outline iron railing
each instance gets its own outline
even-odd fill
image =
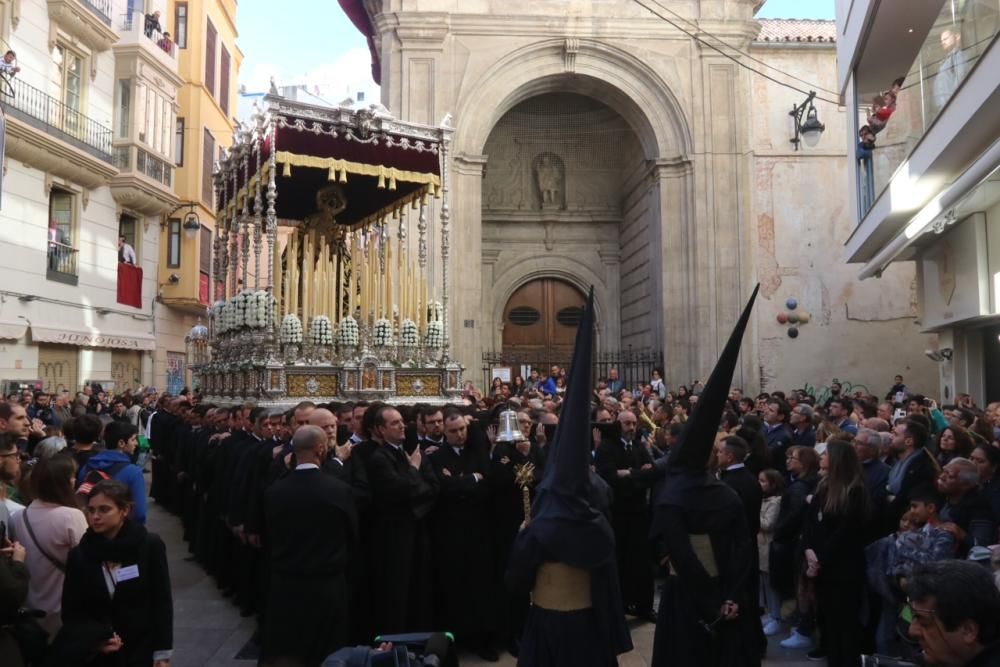
[[[520,375],[527,380],[531,369],[537,369],[542,378],[548,377],[552,365],[558,365],[568,373],[572,355],[572,349],[542,349],[529,351],[491,352],[484,353],[482,357],[483,384],[480,388],[484,394],[488,393],[493,379],[497,374],[496,369],[510,369],[510,376]],[[594,354],[592,360],[592,376],[595,386],[608,377],[609,372],[612,368],[617,369],[619,378],[623,381],[624,386],[631,389],[640,384],[648,384],[654,369],[663,370],[663,351],[653,350],[634,350],[630,348],[623,351]]]
[[[47,271],[49,279],[75,283],[78,275],[78,250],[70,245],[50,240],[48,244],[48,260]]]
[[[170,188],[172,177],[172,171],[171,166],[164,161],[152,155],[141,149],[137,149],[136,164],[136,169],[152,179],[157,181]]]
[[[106,25],[112,27],[112,0],[79,0],[86,7]]]
[[[165,33],[146,21],[145,15],[141,12],[135,12],[131,14],[124,14],[120,16],[120,30],[124,33],[138,32],[155,46],[172,58],[176,59],[176,45],[171,38],[166,38]]]
[[[110,127],[90,118],[53,97],[15,77],[8,77],[9,88],[3,90],[0,101],[5,111],[23,121],[73,145],[109,163],[112,162],[111,148],[112,132]]]

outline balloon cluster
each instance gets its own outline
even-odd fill
[[[776,316],[778,323],[783,325],[788,324],[787,333],[788,337],[793,338],[797,338],[799,334],[799,327],[809,322],[811,318],[811,313],[804,311],[798,311],[798,303],[795,298],[791,297],[787,300],[785,305],[789,312],[781,311]]]

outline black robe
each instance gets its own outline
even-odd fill
[[[697,476],[668,475],[665,484],[679,486],[669,502],[660,500],[653,523],[653,535],[662,540],[671,564],[671,572],[662,588],[654,645],[652,667],[755,667],[760,665],[759,623],[756,597],[751,595],[748,582],[752,573],[756,546],[749,532],[742,503],[734,491],[726,485]],[[711,544],[716,577],[710,573],[698,558],[692,545],[692,536],[706,536]],[[739,605],[739,617],[729,621],[719,620],[722,603],[730,599]]]
[[[458,454],[452,446],[443,445],[429,457],[440,484],[440,491],[435,509],[431,516],[431,528],[438,625],[455,633],[459,637],[491,635],[495,632],[495,617],[492,606],[496,597],[489,517],[489,467],[488,444],[469,437],[465,447]],[[477,481],[473,473],[479,473],[483,478]]]
[[[264,503],[265,528],[270,544],[270,583],[266,603],[267,612],[261,637],[262,659],[288,658],[298,660],[307,667],[318,665],[328,655],[346,644],[349,613],[346,576],[348,556],[357,535],[357,519],[349,487],[331,476],[314,468],[297,470],[280,480],[267,490]]]
[[[654,579],[653,554],[649,539],[649,508],[647,494],[654,481],[656,473],[652,468],[653,460],[651,455],[641,443],[632,442],[628,452],[622,439],[615,438],[603,441],[597,451],[595,461],[597,471],[612,490],[614,501],[611,506],[611,522],[615,532],[618,566],[623,603],[627,607],[635,607],[637,613],[652,612]],[[630,473],[628,477],[618,477],[617,470],[629,469]],[[650,468],[642,470],[647,463]]]
[[[516,468],[529,462],[528,457],[522,455],[513,443],[497,443],[491,453],[491,470],[490,475],[491,497],[490,503],[491,511],[492,544],[495,557],[494,564],[495,579],[501,582],[507,569],[512,547],[520,526],[524,519],[523,494],[516,482]],[[499,631],[507,640],[520,639],[529,605],[529,596],[522,591],[512,591],[505,588],[504,593],[497,596],[495,612]],[[536,473],[535,481],[540,479]]]
[[[372,567],[372,587],[375,630],[382,634],[427,630],[432,620],[433,605],[430,572],[430,548],[426,519],[438,494],[438,481],[429,462],[425,458],[419,470],[412,467],[403,452],[386,443],[371,450],[368,460],[368,472],[373,498],[370,520],[370,545],[369,556]]]
[[[623,612],[616,565],[613,557],[608,561],[589,570],[591,587],[591,608],[574,611],[555,611],[532,606],[529,610],[518,658],[518,667],[610,667],[618,665],[618,655],[630,651],[633,647]],[[537,570],[544,563],[556,560],[530,530],[523,530],[516,538],[505,582],[511,590],[526,593],[534,587]]]

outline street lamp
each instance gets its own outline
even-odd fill
[[[185,215],[181,225],[186,237],[190,240],[194,240],[201,228],[201,222],[196,210],[197,202],[184,202],[171,211],[166,215],[166,219],[170,219],[176,212],[184,208],[190,209]]]
[[[816,96],[816,91],[810,91],[805,101],[801,104],[793,107],[789,114],[793,119],[795,135],[790,140],[797,152],[799,145],[803,140],[807,147],[815,147],[826,126],[818,120],[818,115],[813,101]],[[803,115],[806,116],[803,122]]]

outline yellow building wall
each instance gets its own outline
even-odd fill
[[[244,56],[237,46],[236,10],[238,4],[233,0],[192,1],[185,3],[170,0],[164,13],[164,28],[176,35],[176,5],[187,4],[187,47],[178,49],[178,72],[184,83],[178,94],[179,118],[184,118],[183,160],[175,172],[175,191],[182,202],[191,204],[202,225],[217,233],[213,203],[202,199],[205,140],[204,130],[208,129],[214,139],[216,160],[220,148],[228,148],[232,143],[238,96],[239,69]],[[198,301],[201,234],[191,240],[182,232],[180,268],[167,267],[168,227],[165,218],[161,230],[159,285],[160,302],[157,311],[157,348],[154,359],[154,377],[157,388],[167,387],[167,358],[185,351],[184,336],[198,321],[207,324],[205,309]],[[206,85],[206,41],[208,20],[216,29],[214,93]],[[221,47],[230,54],[228,116],[216,98],[221,88]],[[183,220],[192,207],[186,206],[172,216]],[[213,275],[208,300],[215,301]],[[185,386],[191,386],[191,373],[187,371],[184,380]],[[178,283],[170,283],[170,274],[178,274]]]

